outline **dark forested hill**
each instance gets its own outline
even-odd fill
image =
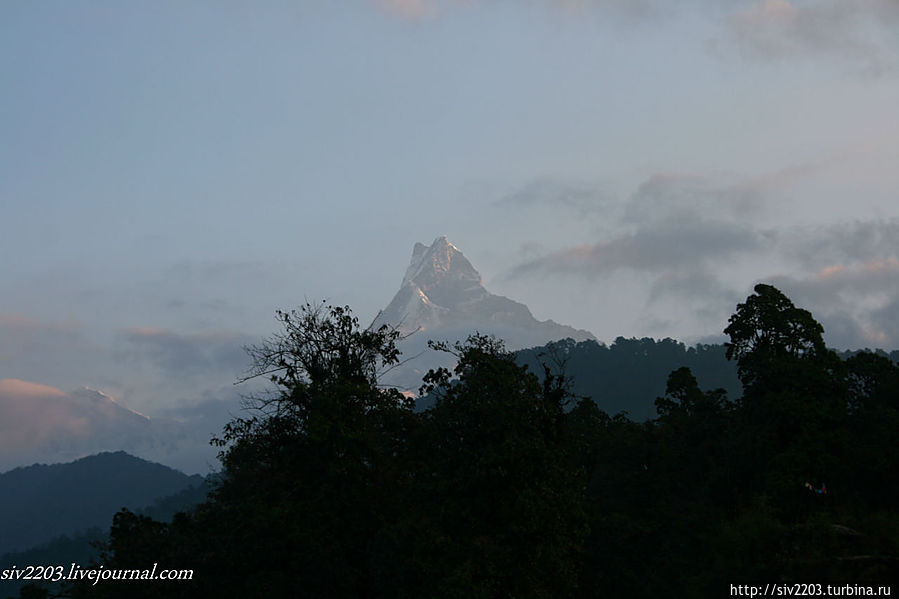
[[[613,415],[624,411],[630,419],[641,421],[657,417],[654,402],[657,397],[664,395],[668,374],[681,367],[689,367],[703,388],[709,389],[724,388],[732,400],[738,398],[742,391],[735,364],[725,358],[725,346],[718,344],[687,347],[682,343],[669,338],[661,340],[618,337],[610,346],[592,341],[575,342],[569,339],[517,352],[517,361],[539,376],[543,371],[543,363],[556,370],[564,363],[564,370],[572,385],[571,392],[577,396],[592,398],[603,411]]]
[[[669,373],[683,367],[689,367],[703,389],[724,388],[730,400],[737,400],[742,394],[742,386],[738,377],[736,362],[727,360],[725,346],[721,344],[700,344],[690,347],[681,342],[668,338],[660,340],[617,337],[610,346],[590,340],[578,342],[568,339],[516,352],[516,360],[539,376],[543,374],[543,364],[549,365],[557,374],[561,367],[571,383],[571,391],[575,396],[592,398],[603,411],[612,415],[623,412],[632,420],[643,421],[657,417],[654,400],[664,394]],[[899,349],[889,353],[876,349],[877,354],[899,364]],[[860,352],[856,351],[844,351],[837,354],[844,361]]]
[[[204,479],[197,475],[189,476],[168,467],[140,459],[123,452],[114,452],[86,457],[70,463],[49,465],[36,465],[15,469],[0,475],[0,555],[25,549],[57,537],[96,527],[106,528],[112,515],[123,507],[137,508],[151,505],[156,501],[202,483]]]
[[[108,521],[104,526],[91,528],[75,533],[62,535],[25,550],[0,555],[0,563],[6,567],[18,565],[36,564],[67,565],[74,563],[83,566],[93,563],[99,555],[98,545],[107,541],[109,534]],[[199,484],[186,487],[174,494],[156,500],[150,505],[136,511],[161,521],[169,521],[176,512],[188,511],[205,500],[210,489],[210,482],[208,477]],[[21,580],[0,580],[0,597],[11,597],[18,594],[21,587],[29,582]]]

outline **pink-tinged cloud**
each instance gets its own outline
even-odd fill
[[[32,450],[51,443],[55,440],[73,436],[80,437],[86,434],[87,430],[83,415],[77,414],[68,403],[69,395],[60,390],[46,385],[15,379],[1,379],[0,384],[0,453],[7,455]]]
[[[65,397],[66,393],[54,387],[13,378],[7,378],[5,379],[0,379],[0,399],[10,397],[15,397],[29,399],[44,397]]]
[[[543,0],[542,4],[563,14],[579,17],[588,11],[603,11],[608,14],[630,17],[644,17],[654,14],[657,0]],[[409,20],[417,20],[442,16],[451,8],[461,6],[471,6],[488,3],[483,0],[374,0],[379,7],[389,14],[401,18]]]
[[[120,405],[104,394],[87,389],[69,393],[48,385],[17,379],[0,379],[0,469],[28,464],[48,456],[59,461],[104,450],[121,449],[145,436],[149,430],[148,419]]]
[[[433,0],[377,0],[378,5],[390,14],[406,19],[413,20],[434,16],[437,10],[437,6]]]
[[[72,331],[81,327],[78,322],[72,321],[57,322],[40,320],[26,315],[15,313],[0,313],[0,328],[23,331],[42,331],[51,332]]]
[[[892,257],[864,261],[848,260],[829,264],[804,277],[783,275],[770,278],[771,282],[780,288],[799,304],[807,306],[824,326],[828,344],[841,349],[865,347],[879,347],[889,350],[896,349],[899,344],[895,325],[899,320],[899,259]]]
[[[878,347],[888,347],[891,342],[891,338],[887,335],[885,331],[873,329],[869,327],[863,327],[862,332],[863,338],[868,342]]]
[[[811,52],[824,54],[855,62],[869,72],[877,74],[896,68],[894,49],[881,41],[890,38],[899,19],[899,3],[894,0],[823,0],[811,3],[785,0],[760,0],[729,17],[730,30],[738,44],[744,49],[765,58],[777,58]],[[870,32],[879,29],[885,33],[881,40]]]
[[[876,260],[865,263],[862,267],[863,271],[872,274],[885,273],[883,274],[899,271],[899,259],[893,258],[889,258],[884,260]]]
[[[764,1],[752,5],[742,12],[737,14],[735,18],[745,24],[756,27],[787,26],[791,24],[797,19],[798,11],[791,3],[786,0],[762,0]]]
[[[239,334],[232,331],[220,329],[210,330],[197,333],[179,333],[173,330],[150,326],[136,326],[118,330],[124,335],[131,338],[150,339],[170,338],[173,339],[188,340],[192,342],[211,342],[232,340],[241,338]]]
[[[816,278],[823,279],[828,279],[840,276],[845,272],[846,268],[842,265],[832,265],[826,267],[822,269],[817,273]]]
[[[127,408],[101,392],[85,388],[66,393],[55,387],[19,379],[0,379],[0,472],[37,463],[53,463],[66,462],[99,452],[123,450],[134,455],[184,469],[189,472],[206,472],[215,459],[209,440],[230,417],[230,409],[239,405],[235,397],[233,402],[215,400],[207,403],[194,414],[187,414],[190,423],[166,418],[150,419]]]
[[[865,288],[870,293],[874,289],[886,284],[890,287],[899,275],[899,259],[893,258],[878,260],[873,260],[850,266],[839,264],[830,265],[823,268],[816,273],[809,279],[809,283],[825,286],[829,288],[834,285],[839,285],[851,289],[860,289]]]

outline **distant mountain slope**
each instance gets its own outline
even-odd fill
[[[430,246],[416,243],[400,288],[388,305],[374,320],[372,327],[388,324],[411,336],[399,346],[405,357],[415,356],[425,350],[429,339],[454,341],[463,340],[472,333],[492,334],[503,340],[509,349],[531,347],[555,340],[570,338],[577,341],[594,339],[592,333],[548,320],[538,321],[524,304],[489,292],[482,284],[481,276],[459,249],[442,236],[437,238]],[[387,378],[385,382],[414,390],[420,385],[421,377],[428,368],[448,365],[452,362],[448,357],[429,353],[427,358],[417,359]]]
[[[422,331],[429,334],[462,328],[469,331],[480,330],[484,332],[503,331],[506,343],[511,347],[520,347],[557,339],[572,338],[576,340],[594,339],[592,333],[548,320],[539,322],[524,304],[489,292],[482,284],[481,276],[459,249],[442,236],[436,239],[430,247],[417,242],[413,249],[412,257],[400,288],[392,300],[374,321],[374,327],[386,323],[396,326],[404,333]]]
[[[96,527],[108,529],[113,514],[123,507],[136,508],[148,506],[163,498],[202,484],[204,479],[198,475],[190,476],[162,465],[142,460],[121,451],[90,456],[67,464],[41,465],[18,468],[0,475],[0,554],[26,549],[57,537]]]
[[[592,398],[602,410],[612,415],[625,411],[631,420],[641,421],[656,417],[654,400],[665,393],[668,375],[675,369],[685,366],[691,368],[702,389],[725,388],[731,401],[742,396],[742,388],[736,373],[736,364],[726,359],[724,346],[719,344],[688,346],[669,338],[661,340],[618,337],[610,347],[590,340],[578,343],[568,340],[516,352],[518,361],[529,366],[532,372],[539,375],[543,373],[541,362],[553,366],[554,358],[564,362],[566,375],[572,380],[572,393]]]
[[[85,388],[69,393],[41,384],[15,379],[0,379],[0,470],[44,460],[63,461],[77,458],[106,449],[121,449],[127,442],[147,436],[151,427],[150,419],[127,408],[100,392]],[[99,443],[108,444],[104,447],[90,447]]]
[[[575,395],[592,398],[602,410],[611,415],[624,411],[631,420],[642,421],[657,417],[654,401],[665,393],[668,375],[674,370],[685,366],[690,368],[703,390],[722,388],[726,390],[731,401],[742,397],[742,386],[737,376],[736,362],[726,360],[724,344],[699,344],[689,347],[681,342],[668,338],[660,340],[618,337],[610,346],[592,341],[577,342],[565,340],[515,352],[518,363],[527,364],[534,374],[543,375],[543,362],[553,367],[555,359],[565,363],[565,371],[572,384],[571,390]],[[876,350],[880,354],[899,364],[899,351]],[[858,351],[843,351],[837,353],[844,361]]]
[[[220,407],[184,421],[167,418],[149,418],[129,408],[102,392],[86,388],[68,392],[50,386],[18,379],[0,379],[0,471],[34,463],[54,463],[65,462],[106,451],[122,450],[152,460],[176,465],[192,472],[206,472],[215,460],[215,450],[208,445],[209,438],[228,420],[226,402],[221,402]]]

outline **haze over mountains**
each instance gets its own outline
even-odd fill
[[[538,372],[538,350],[549,342],[570,339],[561,346],[569,356],[576,392],[593,397],[601,408],[613,414],[624,410],[637,420],[655,417],[654,398],[664,393],[665,378],[673,368],[691,366],[703,385],[728,387],[734,400],[739,392],[733,365],[724,359],[721,345],[688,348],[669,339],[655,343],[652,339],[630,340],[621,337],[609,346],[597,342],[592,333],[549,320],[538,321],[525,304],[487,291],[476,267],[443,235],[428,245],[416,242],[399,290],[371,325],[395,325],[406,338],[399,343],[404,363],[384,375],[382,382],[415,394],[427,369],[440,366],[452,368],[454,356],[427,349],[428,340],[459,342],[475,331],[502,339],[510,350],[538,348],[537,352],[523,352],[519,358]],[[64,462],[103,451],[124,451],[189,472],[205,473],[216,467],[215,450],[208,442],[241,407],[236,400],[198,403],[186,418],[150,418],[133,410],[100,391],[84,388],[71,392],[28,381],[0,378],[0,471],[40,462]],[[643,383],[636,392],[633,379]]]
[[[193,421],[181,421],[168,418],[150,418],[132,410],[99,391],[86,388],[68,392],[49,386],[17,379],[0,379],[0,472],[38,462],[55,463],[72,460],[100,452],[122,450],[191,472],[207,472],[214,463],[215,450],[208,445],[212,434],[219,431],[224,421],[223,416],[198,418]]]
[[[199,409],[192,419],[151,418],[134,411],[102,392],[86,388],[70,392],[29,381],[9,378],[0,380],[0,471],[37,462],[63,462],[99,452],[122,450],[190,472],[205,472],[215,465],[215,450],[209,446],[209,439],[220,430],[229,417],[224,405],[218,405],[216,411]],[[579,341],[595,338],[590,333],[548,320],[538,321],[524,304],[491,293],[484,288],[480,275],[464,255],[445,237],[439,237],[429,246],[417,242],[399,291],[375,321],[376,327],[385,322],[395,325],[405,334],[411,334],[401,347],[405,357],[415,356],[425,350],[428,339],[456,341],[475,331],[500,337],[512,349],[542,345],[552,340],[569,338]],[[384,382],[412,390],[417,389],[427,368],[451,364],[448,356],[429,352],[393,373]]]

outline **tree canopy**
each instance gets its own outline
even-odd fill
[[[541,376],[515,361],[497,340],[475,334],[462,344],[435,343],[435,348],[455,354],[457,366],[427,373],[422,391],[435,400],[419,413],[397,391],[379,387],[377,373],[398,361],[393,330],[363,330],[347,308],[308,305],[295,312],[279,314],[285,330],[249,351],[254,361],[250,376],[269,376],[275,389],[250,403],[254,410],[228,424],[219,440],[223,468],[220,482],[205,503],[164,523],[123,511],[116,515],[103,559],[106,567],[142,568],[153,562],[196,571],[196,581],[162,586],[121,582],[69,588],[71,596],[273,597],[596,597],[715,596],[727,593],[730,584],[746,580],[894,583],[899,561],[899,512],[896,507],[899,455],[893,437],[899,422],[899,368],[886,357],[862,352],[843,362],[824,346],[822,326],[771,285],[759,285],[728,321],[728,356],[739,363],[744,395],[732,401],[722,389],[705,390],[689,367],[671,371],[665,394],[656,400],[657,417],[644,423],[605,413],[590,398],[573,396],[564,370],[545,369]]]
[[[749,296],[744,303],[738,304],[735,312],[729,319],[729,326],[724,329],[724,333],[730,336],[730,342],[726,344],[726,358],[738,360],[738,374],[745,385],[751,385],[773,362],[790,358],[809,358],[826,352],[823,336],[824,330],[808,311],[795,306],[792,301],[774,286],[760,283],[754,287],[754,294]]]

